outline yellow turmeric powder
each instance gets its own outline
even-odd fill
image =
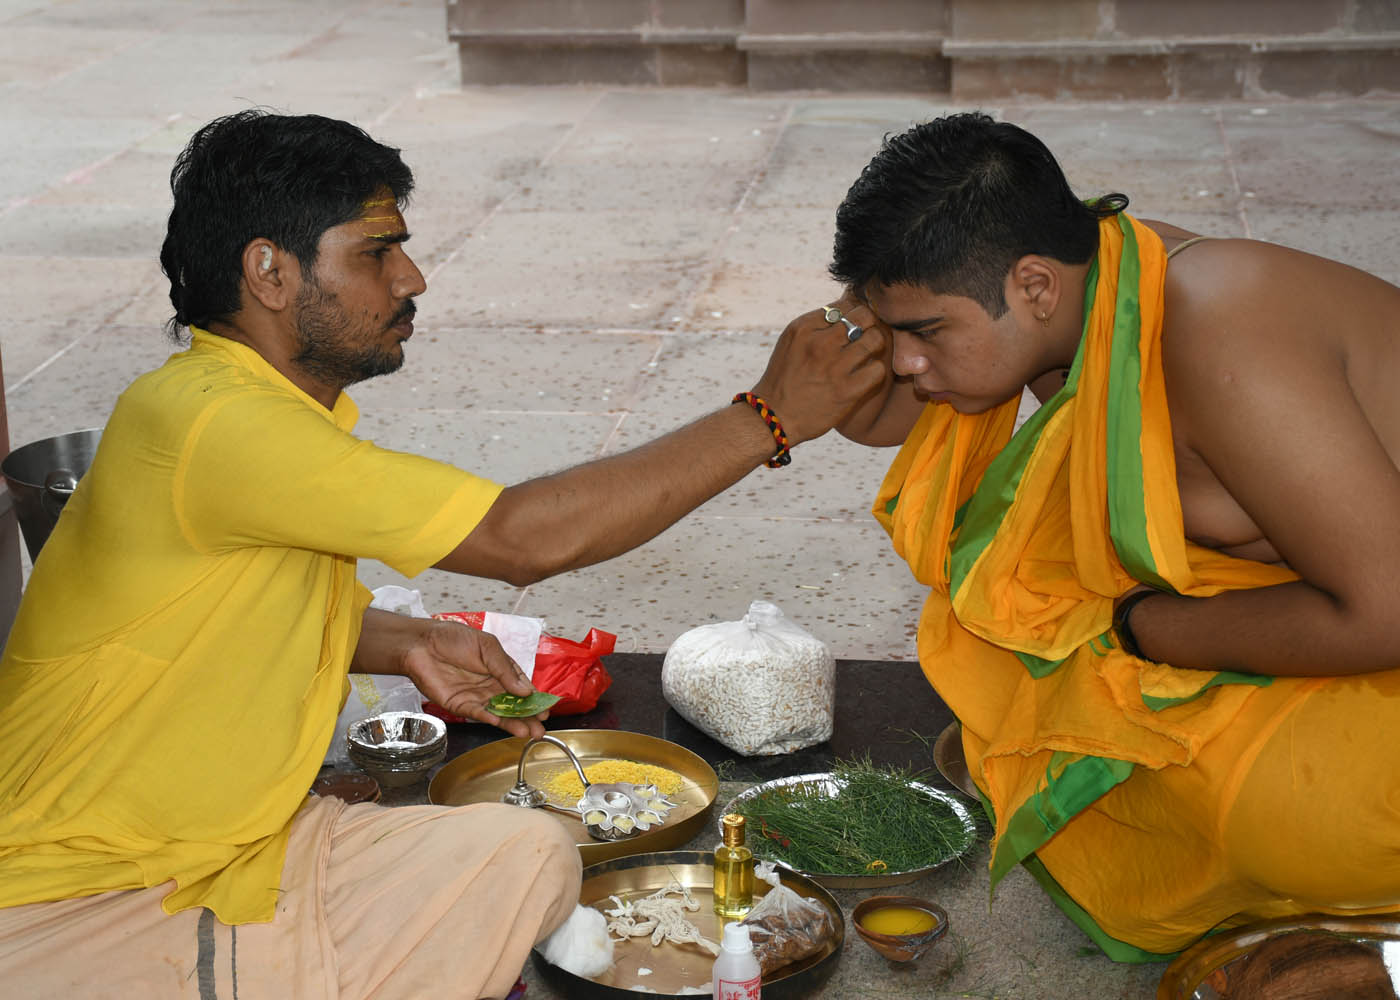
[[[584,771],[590,783],[603,783],[624,782],[636,784],[653,784],[663,796],[669,797],[684,787],[685,779],[682,775],[660,766],[622,760],[605,760],[584,767]],[[569,767],[552,772],[539,784],[551,801],[571,806],[582,797],[584,789],[575,770]]]

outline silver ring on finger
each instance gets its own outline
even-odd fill
[[[823,317],[826,323],[834,325],[836,323],[843,320],[843,316],[840,310],[834,306],[827,306],[823,308]]]
[[[863,328],[849,319],[844,317],[840,317],[840,321],[845,325],[847,331],[846,336],[848,343],[853,343],[860,338],[863,333]]]

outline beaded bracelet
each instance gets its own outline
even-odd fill
[[[740,392],[733,397],[730,404],[744,403],[752,407],[761,417],[772,433],[778,446],[776,453],[766,463],[767,467],[776,468],[789,464],[791,460],[788,439],[778,418],[768,405],[765,400],[751,392]]]

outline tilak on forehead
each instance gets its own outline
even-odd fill
[[[386,187],[382,187],[362,203],[363,213],[359,220],[363,227],[361,234],[365,239],[381,239],[403,235],[406,231],[406,225],[392,192]]]

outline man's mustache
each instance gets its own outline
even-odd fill
[[[386,329],[391,328],[406,320],[411,320],[416,314],[417,308],[414,300],[408,299],[404,304],[395,314],[386,326]]]

